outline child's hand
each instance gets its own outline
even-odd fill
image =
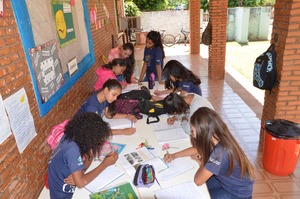
[[[132,122],[136,122],[137,120],[135,116],[130,114],[128,116],[127,114],[127,119],[131,120]]]
[[[168,125],[173,125],[175,121],[175,117],[171,117],[173,118],[168,118],[167,121]]]
[[[72,174],[71,174],[66,178],[64,179],[64,183],[71,185],[76,185],[73,179]]]
[[[126,128],[123,130],[123,134],[126,135],[131,135],[135,133],[136,132],[136,128]]]
[[[109,154],[104,158],[104,159],[101,164],[103,164],[107,167],[115,164],[118,158],[118,154],[117,152],[113,152]]]
[[[167,164],[168,163],[175,159],[175,155],[173,154],[166,153],[164,156],[164,160]]]
[[[155,90],[154,93],[154,95],[161,95],[160,92],[161,91]]]
[[[160,86],[161,85],[164,85],[165,84],[164,81],[159,81]]]

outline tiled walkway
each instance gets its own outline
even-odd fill
[[[215,109],[222,117],[226,122],[229,128],[255,167],[255,174],[256,174],[253,194],[253,198],[258,199],[300,199],[300,165],[299,163],[294,173],[288,176],[282,177],[272,175],[265,171],[262,164],[262,155],[263,149],[262,145],[259,141],[260,127],[261,124],[260,119],[262,108],[261,104],[233,79],[230,75],[226,73],[225,81],[221,80],[212,80],[208,79],[207,62],[207,46],[201,46],[200,55],[189,55],[189,47],[184,47],[183,44],[178,46],[169,48],[165,48],[166,56],[166,61],[173,59],[177,59],[196,74],[200,76],[202,82],[201,87],[203,92],[203,96],[207,98],[213,105]]]

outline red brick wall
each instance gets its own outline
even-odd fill
[[[189,3],[190,22],[190,53],[193,54],[199,54],[200,52],[200,7],[201,9],[199,0],[190,0]]]
[[[27,199],[37,198],[43,187],[43,177],[47,170],[47,161],[51,151],[45,141],[51,127],[72,116],[80,106],[83,101],[92,93],[95,77],[94,72],[101,63],[100,57],[102,54],[107,55],[111,47],[111,34],[116,33],[115,24],[114,5],[113,1],[104,1],[109,12],[110,16],[106,26],[96,31],[95,25],[91,24],[92,37],[93,37],[96,62],[90,70],[70,89],[45,117],[41,118],[39,112],[28,67],[13,11],[9,0],[4,0],[4,17],[0,17],[0,90],[3,100],[20,89],[24,87],[29,101],[30,109],[34,119],[37,135],[26,148],[22,154],[19,154],[13,134],[5,141],[0,145],[0,198],[29,198]],[[97,12],[97,19],[104,19],[105,12]],[[96,5],[96,0],[89,0],[89,9]],[[75,2],[80,4],[80,1]]]
[[[224,79],[225,71],[226,44],[226,36],[227,14],[227,9],[228,1],[226,0],[211,0],[209,3],[210,10],[209,11],[210,18],[212,25],[212,42],[210,46],[209,47],[209,51],[208,74],[210,78],[215,79]]]
[[[266,90],[263,110],[262,123],[263,125],[266,120],[273,119],[285,119],[299,123],[300,123],[300,59],[299,55],[300,51],[299,35],[300,21],[299,12],[300,14],[300,1],[290,0],[276,0],[276,3],[274,7],[274,17],[272,37],[273,39],[277,33],[278,37],[278,41],[276,45],[277,59],[276,59],[278,79],[280,83],[277,87],[273,88],[271,94]],[[261,138],[263,141],[263,133],[261,133]]]

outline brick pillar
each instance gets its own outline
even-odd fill
[[[300,46],[300,22],[299,18],[300,8],[300,0],[276,0],[274,8],[274,18],[272,34],[272,38],[275,38],[276,33],[278,36],[278,40],[276,44],[277,59],[276,60],[279,85],[272,89],[272,92],[266,91],[265,95],[262,118],[262,125],[266,120],[273,119],[284,119],[300,123]],[[261,129],[260,138],[262,142],[264,139],[263,129]]]
[[[227,14],[228,0],[212,0],[210,1],[209,2],[209,16],[211,21],[212,27],[212,42],[210,46],[209,47],[209,51],[208,72],[209,78],[216,79],[224,79],[225,71],[226,44],[226,34],[227,18]]]
[[[193,54],[199,54],[200,52],[200,0],[190,0],[189,3],[190,21],[190,53]]]

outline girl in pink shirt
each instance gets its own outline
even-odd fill
[[[117,77],[115,76],[121,75],[123,74],[126,68],[126,61],[120,58],[115,58],[117,59],[113,59],[112,62],[111,62],[100,67],[96,70],[97,79],[95,84],[94,85],[94,91],[96,91],[102,88],[104,83],[109,79],[117,79]],[[121,86],[124,88],[127,85],[125,84]]]
[[[133,81],[132,76],[134,69],[135,58],[134,57],[134,47],[132,43],[126,43],[121,46],[111,49],[110,53],[109,51],[108,60],[106,61],[110,62],[114,59],[117,58],[121,58],[126,60],[126,69],[123,74],[123,75],[118,76],[117,79],[121,82],[125,82],[130,83]]]

